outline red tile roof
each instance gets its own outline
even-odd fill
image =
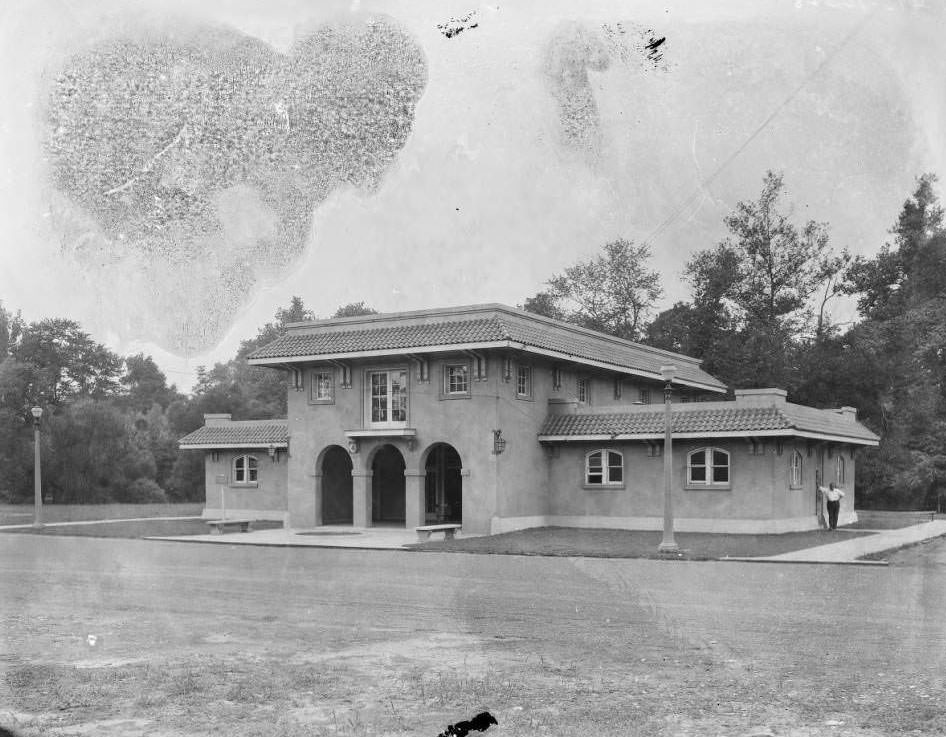
[[[346,357],[353,358],[359,353],[394,354],[462,346],[467,349],[505,347],[549,355],[578,363],[589,362],[624,373],[642,374],[658,379],[661,364],[673,363],[677,369],[675,381],[719,391],[726,389],[721,382],[701,369],[698,359],[653,348],[501,305],[484,305],[431,311],[403,313],[304,323],[291,326],[288,333],[250,355],[250,364],[275,365],[289,363],[294,359],[311,360]]]
[[[179,447],[183,449],[192,448],[206,448],[265,447],[272,444],[278,447],[286,447],[288,440],[287,420],[272,420],[234,421],[217,424],[208,424],[198,429],[179,440]]]
[[[739,407],[736,402],[714,402],[703,404],[677,405],[673,407],[671,424],[674,435],[693,436],[731,435],[742,436],[791,435],[830,437],[855,444],[876,445],[879,437],[858,422],[852,421],[831,410],[820,410],[788,403],[779,406],[757,407]],[[548,416],[539,435],[541,440],[566,440],[570,438],[605,439],[627,437],[646,439],[661,439],[664,432],[664,406],[631,411],[594,414],[561,414]]]

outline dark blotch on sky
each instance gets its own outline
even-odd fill
[[[478,27],[478,22],[475,20],[477,11],[473,11],[459,18],[452,18],[448,21],[437,25],[438,30],[449,39],[454,37],[466,30],[473,29]]]
[[[135,336],[185,354],[214,346],[261,278],[279,276],[302,255],[315,207],[341,184],[374,188],[411,133],[415,107],[426,85],[426,59],[417,43],[389,19],[372,18],[367,21],[324,25],[302,36],[285,56],[258,40],[227,28],[196,26],[104,41],[70,58],[53,83],[47,117],[46,145],[55,186],[97,225],[97,260],[133,257],[151,291],[127,307],[136,316],[125,325]],[[76,216],[64,222],[64,243],[88,241],[89,233],[77,233]]]
[[[635,72],[651,72],[664,69],[662,48],[665,38],[656,39],[651,30],[626,22],[605,23],[598,27],[592,27],[573,20],[559,26],[546,45],[545,60],[545,73],[549,88],[558,105],[562,138],[565,145],[584,151],[592,160],[598,155],[600,143],[600,116],[590,72],[602,72],[611,68],[613,62],[619,62],[622,67]]]
[[[547,44],[545,58],[545,72],[551,93],[558,103],[562,137],[567,145],[593,152],[597,150],[599,131],[599,113],[588,71],[603,71],[611,65],[608,50],[598,33],[577,22],[571,22],[560,27]]]

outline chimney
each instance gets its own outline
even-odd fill
[[[734,391],[736,402],[739,406],[750,407],[766,407],[778,405],[783,405],[786,403],[787,391],[782,389],[774,388],[760,388],[758,389],[738,389]]]
[[[205,426],[214,426],[227,424],[231,422],[231,414],[227,413],[223,414],[204,414],[204,418]]]
[[[846,421],[851,422],[855,422],[857,415],[857,408],[850,406],[842,406],[841,408],[833,410],[842,416]]]

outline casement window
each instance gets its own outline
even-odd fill
[[[330,370],[317,370],[312,372],[310,395],[310,401],[314,403],[320,403],[327,404],[334,403],[335,399],[335,381],[334,372]]]
[[[700,488],[728,488],[730,484],[730,455],[727,451],[717,448],[702,448],[690,452],[687,456],[687,485]]]
[[[470,372],[468,364],[448,364],[444,366],[443,379],[443,394],[447,397],[460,397],[469,396],[470,392]]]
[[[639,400],[640,404],[651,404],[651,394],[649,389],[643,388],[639,390]]]
[[[839,486],[843,486],[845,482],[845,460],[839,453],[836,458],[835,465],[835,483]]]
[[[623,486],[623,455],[617,451],[600,449],[588,453],[585,457],[585,486]]]
[[[587,379],[583,377],[579,377],[576,381],[576,392],[577,400],[582,403],[586,403],[588,400],[589,383]]]
[[[251,455],[242,455],[235,458],[233,462],[233,471],[232,478],[234,484],[256,484],[258,480],[258,462],[256,457]]]
[[[531,398],[533,389],[532,372],[532,367],[525,365],[519,365],[517,369],[517,375],[516,392],[518,398]]]
[[[368,400],[369,424],[377,427],[406,425],[408,405],[408,378],[406,369],[368,371],[367,376],[366,387],[368,394]]]
[[[803,481],[803,458],[800,452],[794,450],[791,455],[790,460],[790,486],[793,488],[798,488],[802,487]]]

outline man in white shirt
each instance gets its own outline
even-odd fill
[[[824,494],[827,501],[827,509],[830,529],[836,529],[840,507],[840,501],[845,495],[844,491],[833,482],[831,482],[828,488],[820,487],[819,490]]]

